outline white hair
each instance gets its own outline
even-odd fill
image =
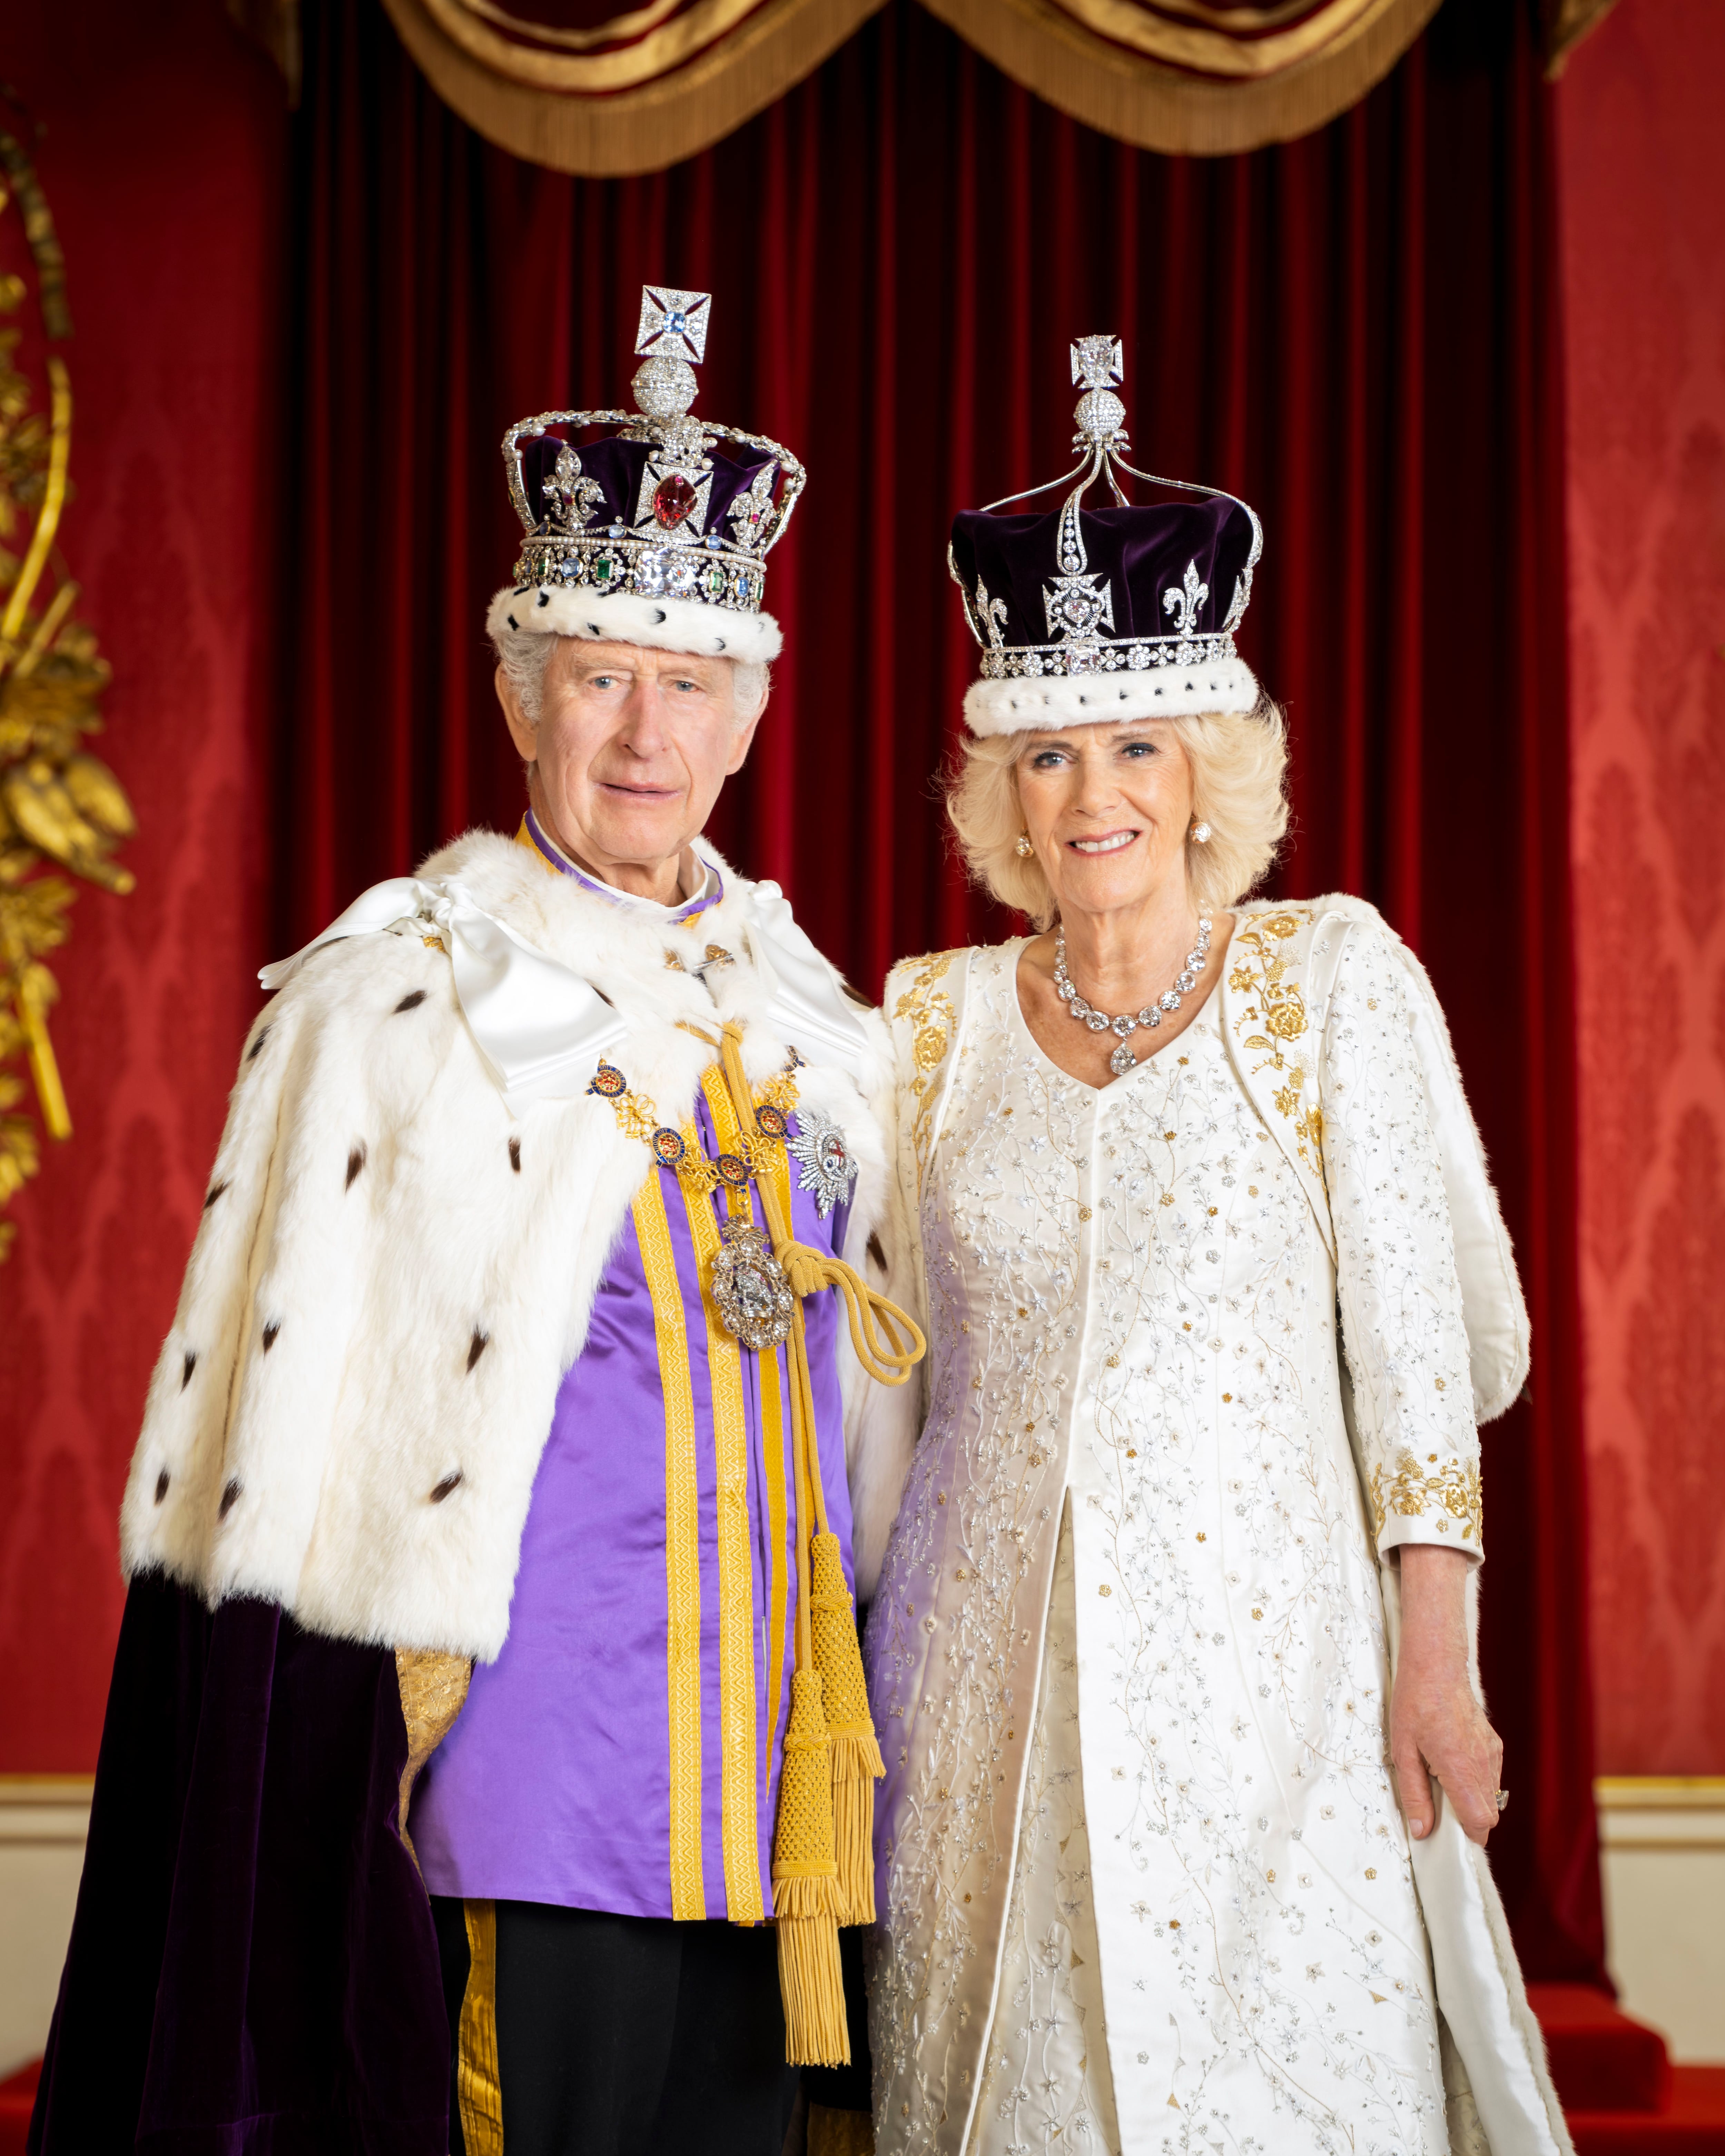
[[[584,640],[534,631],[517,631],[499,627],[491,634],[499,664],[514,691],[523,714],[529,722],[536,724],[542,709],[544,681],[552,654],[562,642]],[[739,726],[756,717],[765,705],[770,682],[770,667],[765,661],[725,660],[732,670],[736,717]]]

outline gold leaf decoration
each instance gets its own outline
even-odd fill
[[[16,320],[31,293],[30,278],[16,268],[0,269],[0,1208],[8,1204],[41,1164],[37,1124],[22,1111],[32,1087],[43,1127],[57,1141],[70,1137],[71,1122],[47,1023],[59,989],[44,957],[64,942],[75,889],[56,868],[120,896],[133,888],[134,876],[111,858],[113,847],[136,833],[134,813],[117,778],[86,745],[102,726],[97,704],[111,676],[91,631],[72,612],[80,593],[54,543],[67,495],[73,404],[69,370],[54,346],[72,336],[63,260],[48,206],[27,153],[14,136],[0,131],[0,249],[11,240],[8,212],[16,211],[46,343],[47,413],[37,409],[36,388],[18,364],[22,331]],[[10,1253],[16,1225],[0,1220],[0,1262]],[[23,1058],[30,1085],[13,1064]]]

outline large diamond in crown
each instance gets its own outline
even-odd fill
[[[526,532],[516,570],[518,587],[619,593],[696,601],[732,611],[757,613],[764,596],[764,558],[784,531],[806,476],[799,461],[778,442],[692,415],[711,316],[711,295],[664,285],[644,286],[635,347],[641,362],[633,382],[636,409],[557,412],[537,414],[510,429],[503,444],[512,499]],[[593,429],[603,430],[598,439],[578,439]]]

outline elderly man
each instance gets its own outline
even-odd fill
[[[880,1768],[853,1630],[852,1503],[883,1542],[895,1472],[918,1334],[880,1291],[906,1241],[889,1199],[886,1037],[796,926],[777,887],[737,877],[699,834],[762,721],[780,632],[761,607],[765,556],[788,519],[803,473],[778,444],[690,418],[707,297],[648,289],[634,417],[596,442],[575,439],[619,414],[542,414],[505,437],[506,466],[526,533],[516,581],[490,608],[500,701],[527,771],[528,811],[515,839],[474,833],[356,906],[264,983],[278,991],[250,1034],[176,1320],[155,1376],[121,1518],[131,1591],[103,1746],[86,1871],[31,2146],[42,2152],[333,2149],[550,2156],[700,2148],[777,2156],[800,2062],[848,2056],[835,1926],[871,1918],[870,1789]]]

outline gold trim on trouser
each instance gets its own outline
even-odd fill
[[[762,1922],[766,1912],[761,1873],[757,1784],[758,1691],[753,1628],[752,1543],[748,1499],[748,1435],[739,1342],[723,1324],[709,1293],[712,1266],[721,1244],[718,1224],[709,1198],[683,1186],[703,1291],[714,1432],[719,1573],[722,1839],[727,1917],[735,1922]],[[701,1081],[721,1152],[737,1153],[739,1135],[721,1073],[715,1065]],[[728,1194],[730,1213],[747,1215],[747,1188]]]
[[[496,1958],[495,1908],[493,1901],[467,1900],[464,1906],[470,1964],[459,2020],[457,2091],[459,2118],[467,2156],[503,2156],[503,2133],[495,2010]]]
[[[703,1920],[706,1911],[702,1849],[701,1610],[695,1425],[689,1351],[682,1297],[659,1170],[654,1168],[635,1196],[632,1211],[653,1309],[665,1415],[665,1551],[670,1786],[670,1863],[672,1917],[680,1920]]]

